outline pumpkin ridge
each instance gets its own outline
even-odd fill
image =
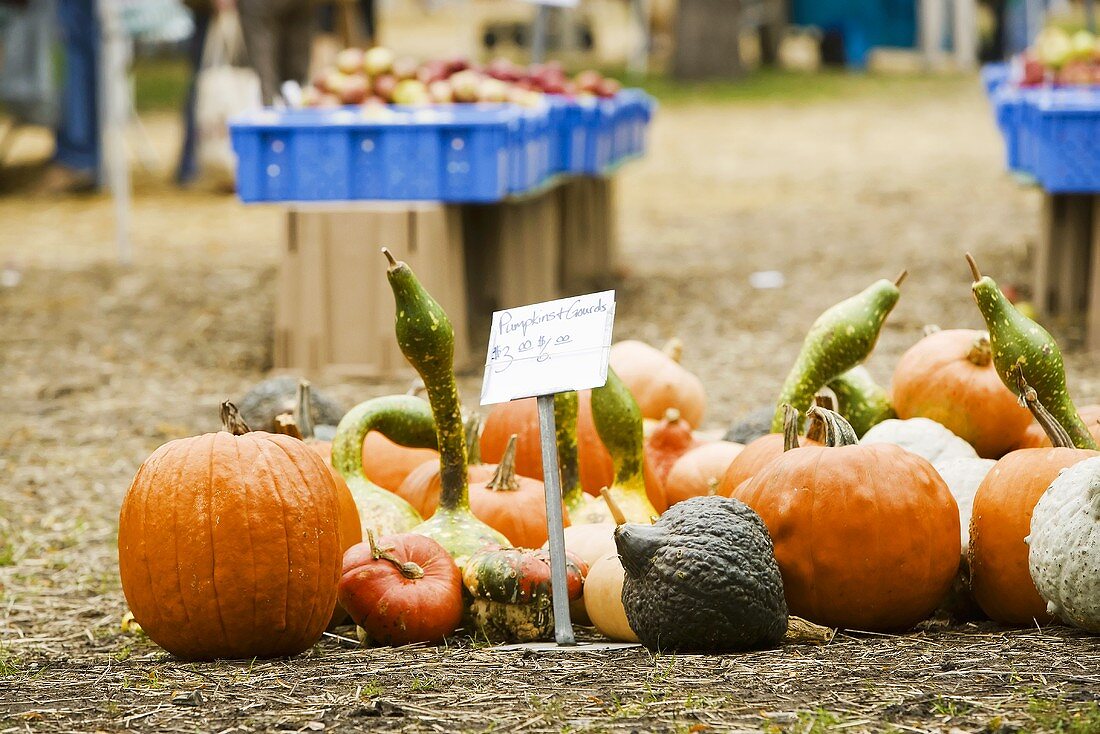
[[[275,445],[281,450],[298,473],[300,479],[310,499],[308,506],[313,513],[311,521],[306,527],[319,528],[321,524],[320,514],[318,510],[318,500],[312,482],[308,481],[306,474],[292,453],[282,444],[280,439],[273,437],[265,437],[267,442]],[[312,562],[315,572],[311,574],[314,584],[309,597],[312,601],[311,612],[304,625],[306,629],[310,628],[318,610],[321,578],[323,569],[321,565],[320,545],[322,540],[320,532],[315,532],[315,542],[308,545],[313,551]],[[326,618],[331,617],[333,609],[331,609],[325,614]],[[317,461],[321,461],[319,455],[313,454],[303,454],[317,457]],[[287,621],[288,627],[291,621],[288,617]],[[326,473],[328,467],[323,467]],[[340,540],[336,538],[337,546]]]
[[[267,453],[261,443],[256,442],[260,460],[256,463],[261,466],[266,479],[270,480],[270,485],[278,499],[281,508],[280,517],[282,523],[286,555],[288,560],[286,581],[284,582],[283,597],[283,613],[280,631],[285,632],[288,626],[290,597],[289,593],[292,581],[291,575],[294,565],[291,555],[291,546],[290,531],[286,514],[287,503],[275,479]]]
[[[207,508],[207,528],[211,553],[211,591],[221,631],[223,644],[230,644],[229,636],[221,606],[221,601],[218,595],[216,571],[217,548],[215,539],[216,535],[214,531],[215,508],[218,503],[215,497],[215,489],[214,474],[215,458],[219,450],[220,432],[215,434],[208,453],[207,490],[208,503]]]
[[[173,514],[173,533],[172,531],[174,557],[172,566],[175,570],[176,578],[176,585],[179,592],[179,597],[186,622],[190,623],[191,616],[187,604],[187,597],[184,591],[183,581],[180,575],[180,567],[179,560],[181,555],[179,545],[181,535],[178,531],[179,525],[179,517],[177,501],[179,492],[179,487],[184,474],[184,468],[190,464],[192,446],[200,441],[196,440],[192,441],[184,440],[184,461],[178,465],[175,479],[172,484],[173,488],[172,502]]]
[[[146,469],[142,467],[135,479],[132,486],[138,486],[142,492],[140,508],[141,512],[141,519],[140,524],[141,532],[136,533],[137,540],[141,548],[140,557],[147,581],[144,591],[145,594],[154,594],[154,576],[149,564],[150,556],[148,545],[145,541],[145,530],[147,523],[149,505],[148,496],[150,486],[156,486],[151,482],[138,484],[138,480]],[[156,463],[152,464],[149,471],[153,472],[153,480],[164,462],[158,457]],[[154,604],[151,611],[154,615],[154,626],[159,622],[161,610],[159,605]],[[167,455],[171,444],[166,444],[162,453]],[[120,519],[120,527],[124,526]]]
[[[237,469],[237,477],[238,485],[243,491],[243,503],[245,507],[249,507],[248,486],[243,473],[243,462],[241,458],[241,442],[235,442],[235,447],[237,459],[234,465]],[[252,531],[252,512],[246,512],[246,525],[248,529],[248,544],[252,579],[257,578],[257,571],[255,549]],[[252,595],[252,624],[254,628],[257,624],[258,599],[256,586],[253,582]]]

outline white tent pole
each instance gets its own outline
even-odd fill
[[[128,93],[127,72],[129,57],[129,39],[121,25],[115,0],[96,0],[101,37],[98,88],[99,99],[98,114],[102,157],[101,161],[114,202],[116,225],[116,239],[119,264],[129,266],[133,261],[132,245],[129,237],[131,213],[131,181],[124,135],[130,112]]]

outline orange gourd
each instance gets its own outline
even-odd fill
[[[1016,396],[1003,384],[993,363],[989,337],[986,332],[966,329],[933,331],[912,346],[900,359],[894,372],[892,386],[892,403],[899,419],[922,417],[936,421],[971,444],[982,458],[999,458],[1016,445],[1032,421],[1030,413],[1018,403]]]
[[[715,441],[697,446],[681,456],[672,467],[665,482],[666,498],[670,507],[676,503],[695,496],[704,496],[712,492],[717,493],[720,481],[734,460],[746,448],[740,444],[726,441]]]
[[[658,479],[664,484],[674,463],[685,453],[701,443],[695,437],[690,424],[681,418],[679,411],[671,407],[645,439],[645,455]]]
[[[125,596],[135,619],[152,640],[168,651],[186,660],[293,656],[311,647],[321,636],[334,610],[341,563],[339,501],[331,472],[315,452],[294,437],[249,431],[231,403],[223,406],[223,431],[172,441],[160,447],[143,463],[124,499],[119,520],[119,571]]]
[[[815,437],[801,436],[797,435],[798,413],[794,408],[788,408],[786,417],[784,433],[767,434],[751,442],[736,455],[719,481],[716,494],[730,498],[739,486],[750,479],[787,449],[799,446],[820,445],[820,441]]]
[[[430,461],[439,462],[439,452],[433,449],[402,446],[392,441],[378,431],[370,431],[364,439],[362,453],[364,474],[368,480],[392,492],[397,492],[407,476],[420,466]]]
[[[677,409],[683,418],[693,427],[700,427],[705,412],[706,402],[705,390],[699,378],[684,368],[680,363],[683,347],[682,341],[674,338],[661,351],[640,341],[630,340],[619,342],[612,346],[609,363],[626,385],[638,403],[644,418],[661,419],[669,408]]]
[[[791,613],[823,625],[875,631],[903,630],[912,626],[933,612],[952,585],[959,563],[961,545],[957,504],[943,480],[926,459],[891,444],[860,445],[850,425],[836,413],[814,406],[808,416],[825,424],[825,445],[792,448],[770,463],[733,493],[762,517],[771,535]]]

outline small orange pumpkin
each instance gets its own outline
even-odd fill
[[[1041,425],[1037,422],[1032,422],[1021,436],[1014,448],[1018,449],[1029,448],[1042,448],[1051,446],[1051,440]],[[1078,409],[1080,417],[1095,439],[1100,443],[1100,405],[1086,405]]]
[[[363,441],[363,468],[366,478],[379,486],[396,493],[408,475],[422,465],[430,461],[439,462],[439,452],[433,449],[408,447],[402,446],[392,441],[378,431],[370,431]]]
[[[714,441],[697,446],[681,456],[672,467],[665,482],[665,491],[669,506],[694,496],[704,496],[717,491],[721,480],[734,460],[746,448],[740,444],[726,441]]]
[[[1003,384],[993,363],[989,337],[986,332],[966,329],[953,329],[930,332],[902,355],[894,372],[892,386],[892,403],[899,419],[922,417],[936,421],[971,444],[982,458],[999,458],[1017,444],[1032,420],[1030,413],[1018,403],[1016,396]]]
[[[677,337],[668,342],[662,351],[639,341],[629,340],[619,342],[612,346],[609,363],[626,385],[638,403],[644,418],[661,419],[669,408],[676,408],[691,427],[700,427],[705,412],[706,402],[705,390],[699,378],[687,370],[680,363],[684,344]]]
[[[768,464],[733,494],[762,516],[771,536],[791,613],[823,625],[875,631],[905,630],[929,615],[945,597],[958,568],[961,548],[958,507],[943,479],[924,458],[892,444],[860,445],[850,425],[839,414],[814,406],[808,415],[825,423],[825,445],[793,448]]]
[[[471,482],[469,493],[470,507],[475,516],[504,535],[514,546],[522,548],[538,548],[548,541],[548,530],[544,487],[542,481],[515,475],[515,449],[516,437],[513,436],[498,466],[490,479],[482,482]],[[570,525],[567,511],[562,507],[564,528]]]
[[[417,510],[423,518],[428,519],[434,515],[439,504],[442,486],[440,461],[437,454],[435,458],[425,461],[410,472],[395,492]],[[478,437],[480,428],[480,418],[474,413],[466,422],[467,470],[468,480],[471,485],[484,482],[492,477],[496,466],[482,463]]]

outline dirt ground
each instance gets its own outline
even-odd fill
[[[829,645],[721,657],[652,655],[639,649],[605,654],[543,655],[496,651],[459,639],[450,646],[368,651],[331,637],[294,661],[180,665],[145,639],[119,631],[125,605],[118,583],[115,541],[118,506],[137,466],[158,444],[216,427],[218,401],[239,395],[270,367],[273,278],[283,226],[278,208],[245,208],[232,198],[201,191],[181,193],[161,183],[162,174],[139,173],[133,224],[135,267],[116,266],[111,203],[104,197],[53,199],[24,193],[31,174],[23,167],[0,173],[0,264],[7,284],[0,288],[0,582],[0,731],[317,731],[327,728],[433,731],[698,731],[738,729],[780,731],[1100,731],[1100,641],[1066,629],[1013,631],[978,625],[931,628],[900,637],[841,634]],[[911,272],[869,367],[885,383],[896,359],[926,324],[978,326],[962,253],[972,251],[984,269],[1004,283],[1026,282],[1028,248],[1037,230],[1038,194],[1018,187],[1002,172],[1000,145],[976,79],[950,79],[931,84],[899,80],[883,91],[809,103],[680,101],[659,110],[649,156],[620,174],[622,262],[630,274],[620,285],[616,337],[659,341],[678,333],[687,343],[685,363],[702,377],[710,396],[708,427],[719,428],[748,409],[771,402],[810,322],[823,308],[881,277]],[[1100,400],[1100,379],[1084,354],[1070,354],[1070,384],[1080,403]],[[397,381],[320,383],[348,404],[405,387]],[[170,162],[176,122],[163,114],[145,120],[162,165]],[[781,270],[786,286],[761,292],[748,286],[750,273]],[[43,153],[44,138],[29,132],[13,150],[18,163]],[[470,401],[477,395],[477,376],[466,376],[462,388]]]

